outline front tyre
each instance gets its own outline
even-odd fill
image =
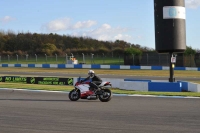
[[[68,96],[71,101],[75,101],[79,100],[80,96],[80,90],[76,90],[74,89],[70,91]]]
[[[110,101],[112,97],[112,93],[110,89],[103,89],[102,88],[101,93],[99,96],[99,100],[102,102],[106,102]]]

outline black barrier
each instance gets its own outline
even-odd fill
[[[7,76],[3,76],[5,77],[0,77],[0,82],[15,83],[33,84],[37,84],[50,85],[73,85],[73,78],[65,78],[49,77],[23,77]]]

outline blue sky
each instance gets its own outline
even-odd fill
[[[0,30],[5,32],[10,30],[16,33],[22,32],[41,33],[56,33],[62,35],[81,36],[85,36],[100,40],[113,41],[117,39],[123,40],[129,42],[133,44],[138,44],[144,47],[147,47],[155,49],[154,20],[154,13],[153,0],[85,0],[0,0]],[[200,49],[200,0],[185,0],[186,6],[186,36],[187,46],[190,46],[195,49]]]

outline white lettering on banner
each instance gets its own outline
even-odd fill
[[[185,7],[175,6],[164,6],[163,9],[163,19],[186,19]]]

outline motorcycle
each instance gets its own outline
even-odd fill
[[[70,91],[68,96],[71,101],[76,101],[80,99],[96,100],[98,99],[102,102],[106,102],[110,101],[112,97],[112,93],[110,89],[108,88],[113,86],[112,85],[110,82],[104,81],[98,86],[99,90],[97,91],[96,91],[92,88],[90,88],[89,83],[90,82],[82,82],[79,76],[79,81],[76,82],[73,90]]]

